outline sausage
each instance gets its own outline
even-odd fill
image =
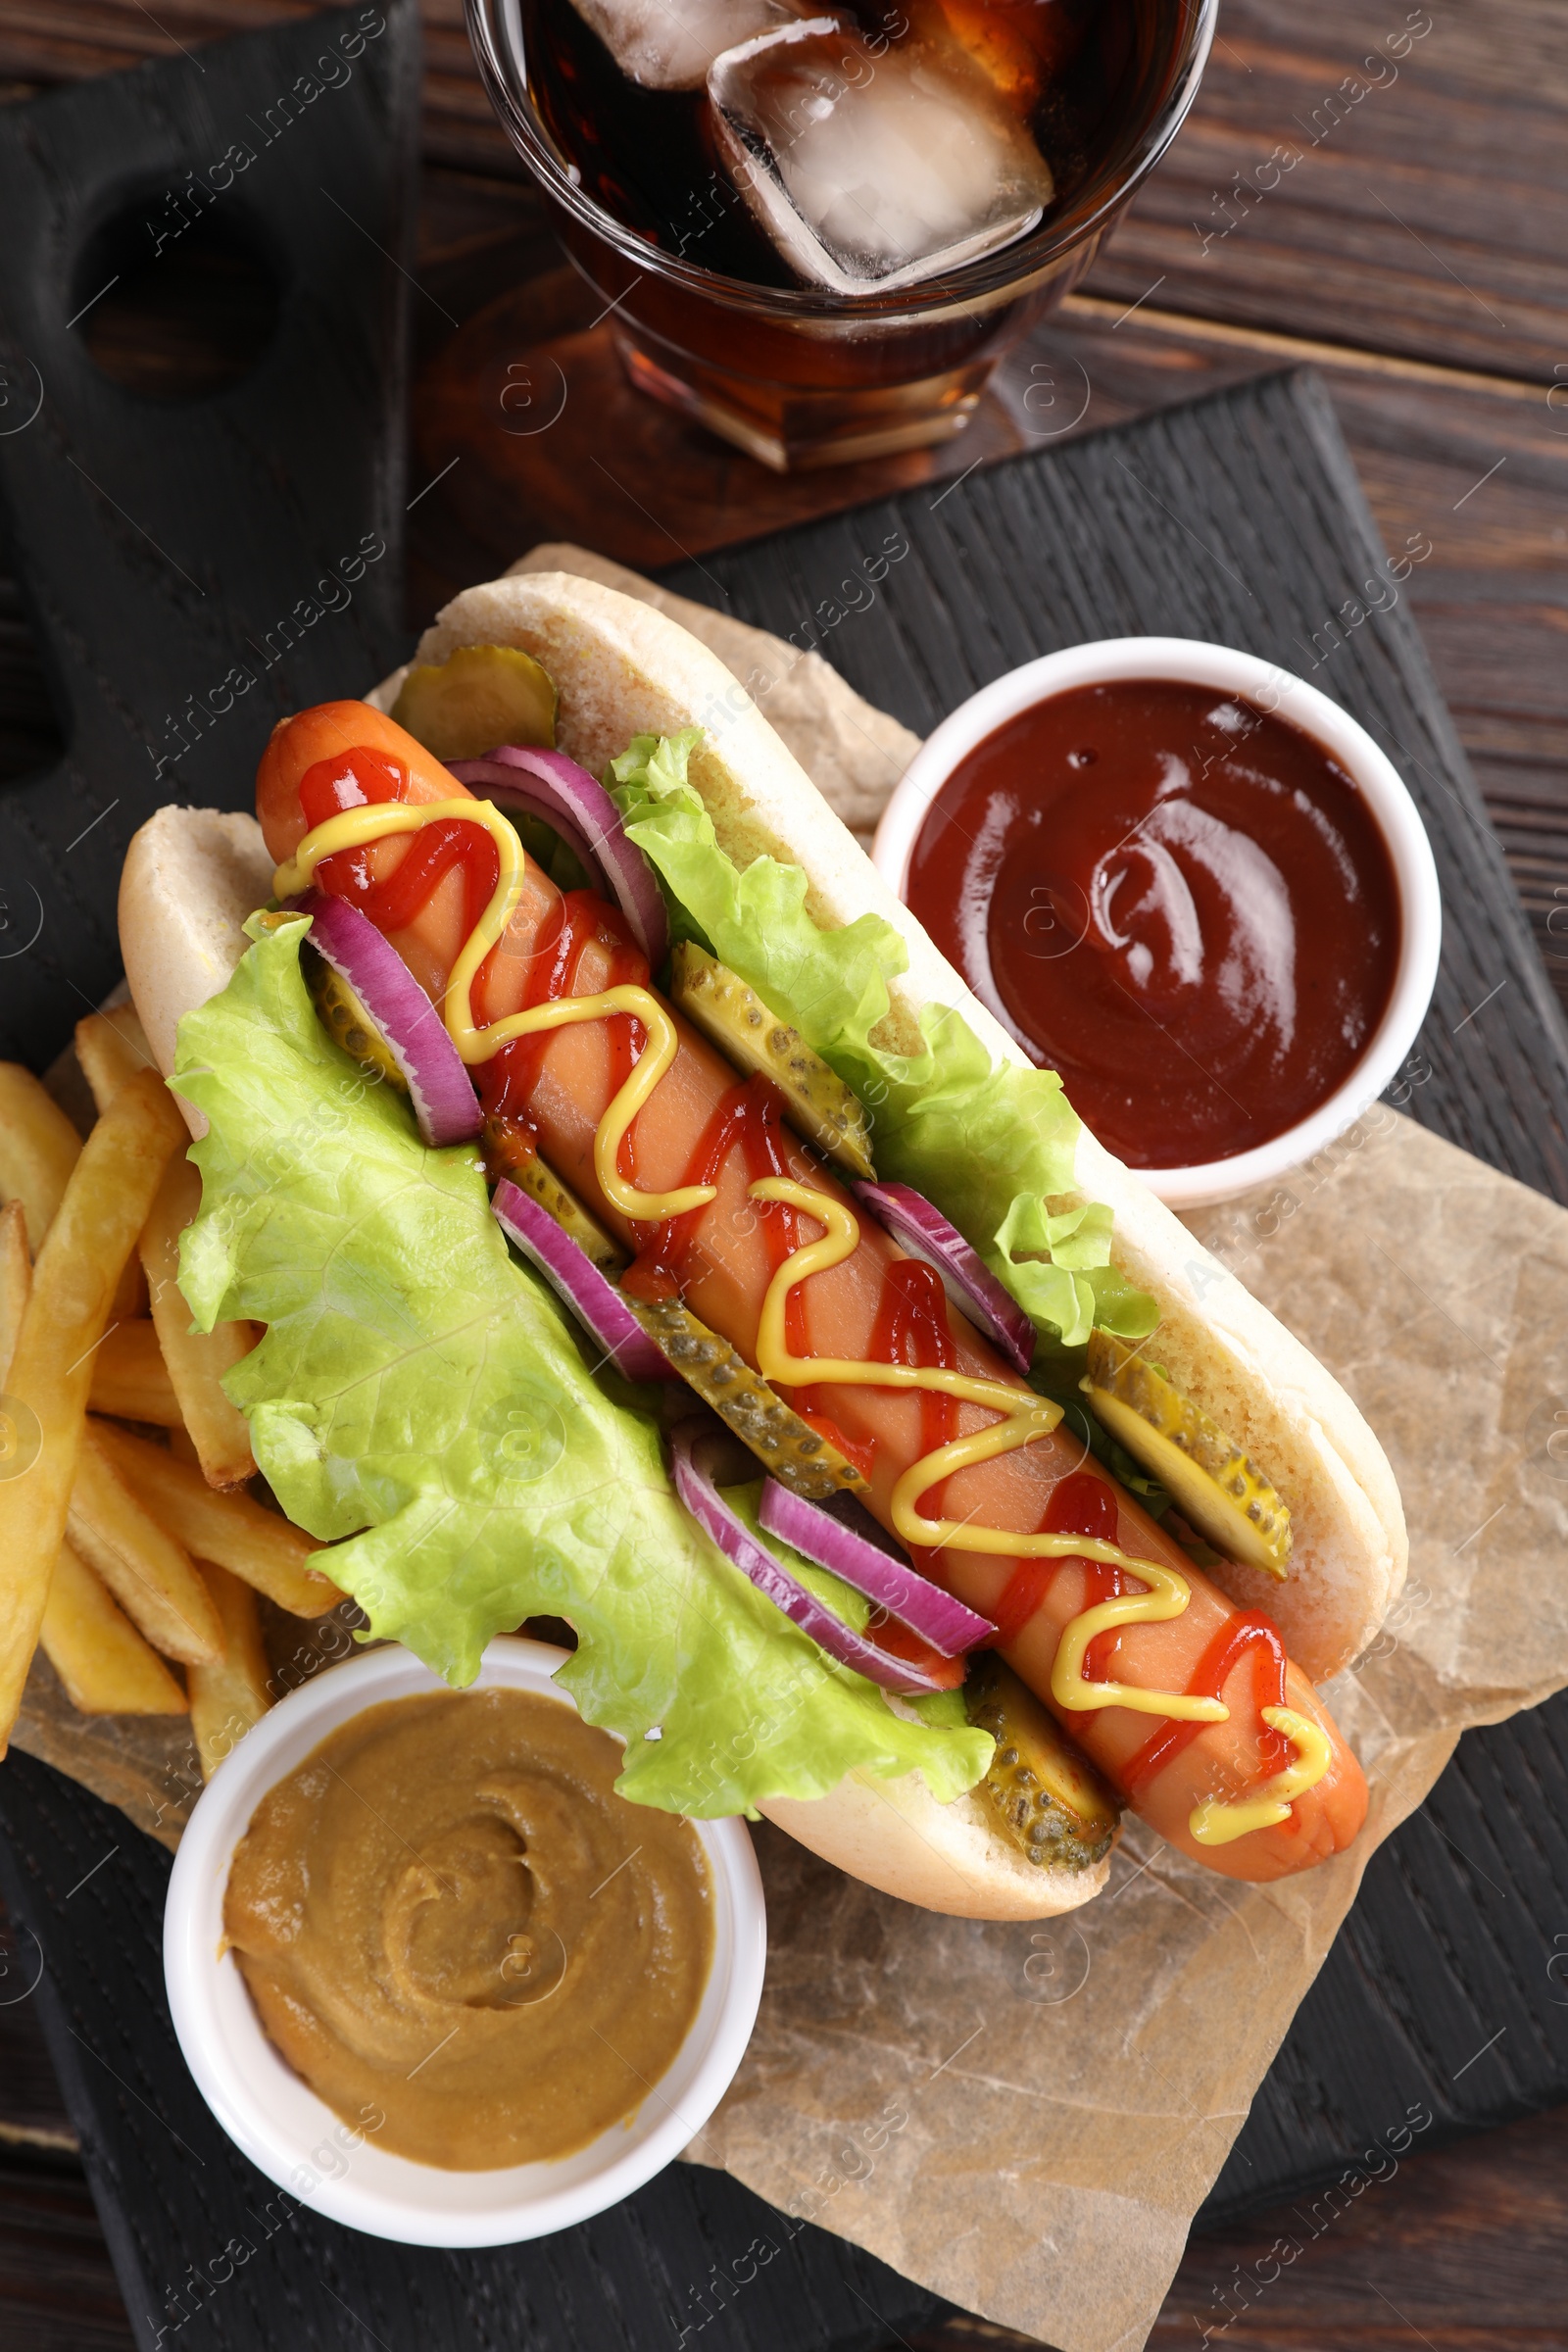
[[[1306,1680],[1293,1664],[1287,1670],[1286,1704],[1320,1727],[1332,1744],[1328,1773],[1295,1801],[1285,1822],[1217,1846],[1197,1842],[1188,1822],[1200,1799],[1253,1794],[1277,1763],[1264,1760],[1251,1659],[1243,1655],[1221,1689],[1230,1719],[1206,1726],[1132,1795],[1133,1807],[1181,1851],[1233,1879],[1259,1882],[1287,1876],[1346,1848],[1363,1823],[1368,1795],[1359,1766]],[[1127,1552],[1179,1570],[1192,1592],[1182,1616],[1125,1627],[1097,1648],[1093,1676],[1151,1690],[1185,1690],[1217,1635],[1241,1613],[1063,1429],[1047,1439],[951,1476],[942,1511],[951,1518],[1033,1531],[1063,1478],[1090,1477],[1114,1496],[1115,1542]],[[466,788],[390,720],[360,703],[334,703],[304,711],[276,728],[258,771],[257,809],[270,853],[281,863],[310,828],[299,795],[308,772],[352,774],[358,752],[402,763],[399,798],[416,803],[466,798]],[[602,1195],[594,1169],[593,1138],[624,1073],[605,1021],[562,1027],[535,1051],[527,1108],[546,1161],[634,1251],[649,1237]],[[742,1155],[734,1152],[717,1173],[717,1196],[700,1214],[682,1277],[688,1303],[755,1365],[759,1317],[773,1266]],[[1052,1697],[1052,1672],[1062,1634],[1090,1597],[1084,1566],[1070,1559],[1042,1584],[1040,1600],[1004,1642],[1004,1654],[1115,1787],[1162,1719],[1129,1708],[1064,1709]],[[694,1139],[737,1081],[732,1066],[676,1014],[679,1054],[635,1123],[636,1183],[652,1191],[686,1182]],[[844,1262],[813,1277],[804,1293],[808,1353],[866,1360],[888,1271],[905,1253],[859,1209],[860,1244]],[[918,1394],[821,1383],[810,1399],[871,1462],[866,1504],[891,1528],[890,1497],[897,1477],[928,1449]],[[532,861],[502,946],[488,959],[473,989],[474,1018],[487,1024],[520,1008],[561,896]],[[463,876],[452,870],[393,944],[437,1002],[467,932]],[[967,1603],[994,1617],[1015,1563],[950,1548],[919,1561]],[[959,1369],[1015,1387],[1023,1385],[961,1316],[948,1315]],[[779,1140],[789,1175],[841,1200],[849,1196],[807,1147],[786,1131]],[[590,940],[572,984],[584,996],[609,985],[613,945]],[[358,855],[368,884],[385,883],[411,850],[406,836]],[[991,1424],[984,1407],[960,1406],[960,1434]]]

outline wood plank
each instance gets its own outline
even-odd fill
[[[78,2174],[52,2174],[0,2161],[0,2340],[8,2352],[132,2352],[135,2341],[86,2182]]]
[[[1568,17],[1555,0],[1493,0],[1466,8],[1393,3],[1373,15],[1360,0],[1323,0],[1306,10],[1288,0],[1225,0],[1212,58],[1188,123],[1090,277],[1089,290],[1127,304],[1157,288],[1160,302],[1180,311],[1551,383],[1553,367],[1568,353],[1568,283],[1560,267],[1568,217],[1568,152],[1560,122],[1568,86]],[[1402,59],[1388,53],[1397,34],[1430,24]]]
[[[1560,2109],[1474,2140],[1404,2157],[1396,2171],[1345,2191],[1260,2214],[1236,2231],[1193,2241],[1150,2340],[1151,2352],[1177,2352],[1199,2340],[1206,2324],[1225,2352],[1277,2352],[1330,2342],[1341,2352],[1387,2352],[1426,2340],[1441,2352],[1539,2352],[1568,2346],[1568,2109]]]
[[[313,14],[313,0],[170,0],[153,12],[136,6],[135,0],[6,0],[0,15],[0,85],[11,84],[5,96],[22,96],[54,83],[118,71],[235,32],[260,28]],[[523,179],[524,169],[494,117],[480,83],[464,24],[463,0],[424,0],[424,150],[431,161]]]

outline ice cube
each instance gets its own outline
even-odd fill
[[[578,12],[627,75],[644,86],[668,90],[701,88],[716,56],[731,47],[800,18],[806,11],[802,0],[573,0]]]
[[[896,46],[863,40],[829,17],[815,17],[752,37],[716,59],[707,78],[718,153],[760,222],[799,276],[841,292],[893,291],[969,263],[1034,228],[1054,190],[1050,170],[1023,124],[961,49],[916,38]]]

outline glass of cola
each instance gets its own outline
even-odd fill
[[[1077,281],[1139,184],[1173,137],[1195,94],[1214,28],[1215,0],[466,0],[470,33],[492,101],[515,145],[550,196],[568,255],[603,303],[633,382],[781,471],[917,448],[962,430],[998,358]]]

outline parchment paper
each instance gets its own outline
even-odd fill
[[[1372,1813],[1354,1850],[1276,1888],[1249,1888],[1193,1866],[1133,1823],[1103,1896],[1065,1920],[1032,1926],[953,1921],[878,1896],[762,1825],[756,1838],[767,1886],[770,1953],[760,2022],[735,2086],[687,2155],[728,2169],[779,2209],[837,2230],[961,2306],[1072,2352],[1128,2352],[1145,2342],[1200,2204],[1378,1844],[1428,1793],[1465,1726],[1496,1721],[1568,1684],[1568,1214],[1382,1105],[1284,1185],[1189,1219],[1194,1231],[1342,1380],[1387,1446],[1404,1497],[1412,1544],[1409,1584],[1381,1636],[1326,1691],[1371,1781]],[[581,551],[549,548],[524,564],[583,570],[696,620],[863,838],[914,741],[811,657],[680,601]],[[72,1713],[40,1662],[16,1738],[173,1842],[188,1800],[187,1735],[177,1726],[86,1723]],[[721,2302],[765,2287],[766,2248],[728,2247],[677,2319],[693,2346]]]
[[[1568,1521],[1568,1215],[1385,1108],[1286,1187],[1192,1220],[1203,1240],[1247,1247],[1235,1269],[1343,1379],[1387,1446],[1405,1499],[1413,1548],[1409,1584],[1379,1640],[1326,1693],[1371,1780],[1372,1813],[1357,1846],[1332,1863],[1272,1888],[1243,1887],[1189,1864],[1135,1824],[1117,1853],[1106,1894],[1067,1919],[1036,1928],[952,1922],[883,1899],[764,1830],[771,1952],[762,2018],[737,2083],[694,2154],[726,2166],[772,2202],[837,2230],[958,2303],[1073,2352],[1143,2345],[1203,2198],[1378,1844],[1428,1793],[1465,1726],[1498,1720],[1568,1682],[1568,1591],[1560,1572]]]

